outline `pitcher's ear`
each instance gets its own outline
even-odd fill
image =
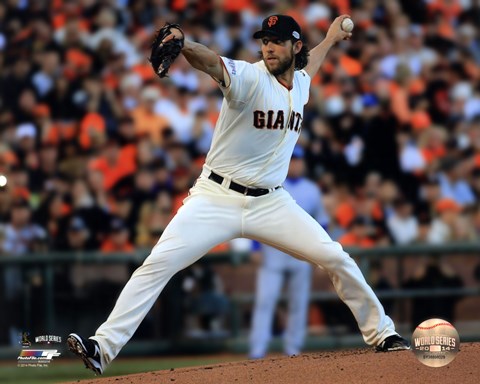
[[[303,42],[301,40],[297,40],[299,41],[294,42],[294,53],[295,55],[299,53],[301,50],[303,46]]]

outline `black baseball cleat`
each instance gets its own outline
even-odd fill
[[[97,375],[101,375],[103,371],[100,354],[100,348],[97,341],[90,339],[86,339],[72,332],[67,338],[67,345],[70,351],[77,355],[82,359],[84,363],[86,368],[90,369]]]
[[[385,352],[405,350],[410,350],[411,348],[409,342],[400,336],[398,335],[392,335],[383,340],[379,345],[375,347],[375,351],[378,352]]]

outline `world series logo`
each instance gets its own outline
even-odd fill
[[[35,343],[40,344],[47,344],[58,343],[62,343],[62,339],[61,336],[53,335],[41,335],[35,337]]]
[[[434,318],[425,321],[418,325],[413,333],[411,342],[413,350],[418,360],[425,365],[432,367],[441,367],[446,365],[454,360],[459,350],[460,342],[458,333],[454,326],[447,321]]]

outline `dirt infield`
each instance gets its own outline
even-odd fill
[[[455,360],[445,367],[431,368],[423,365],[416,358],[413,352],[407,351],[384,353],[376,353],[369,349],[364,349],[311,353],[292,358],[284,357],[263,360],[226,363],[190,368],[173,369],[118,377],[79,381],[74,383],[89,384],[138,384],[164,383],[185,384],[203,384],[246,383],[259,384],[270,383],[283,384],[354,383],[372,383],[376,382],[395,383],[458,383],[467,384],[480,383],[480,366],[479,361],[480,343],[464,343]]]

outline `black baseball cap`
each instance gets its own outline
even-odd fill
[[[277,14],[269,16],[263,20],[262,25],[262,29],[254,33],[253,36],[254,39],[260,39],[266,36],[274,36],[278,38],[283,41],[290,40],[301,40],[301,29],[299,25],[292,17],[284,15]]]

